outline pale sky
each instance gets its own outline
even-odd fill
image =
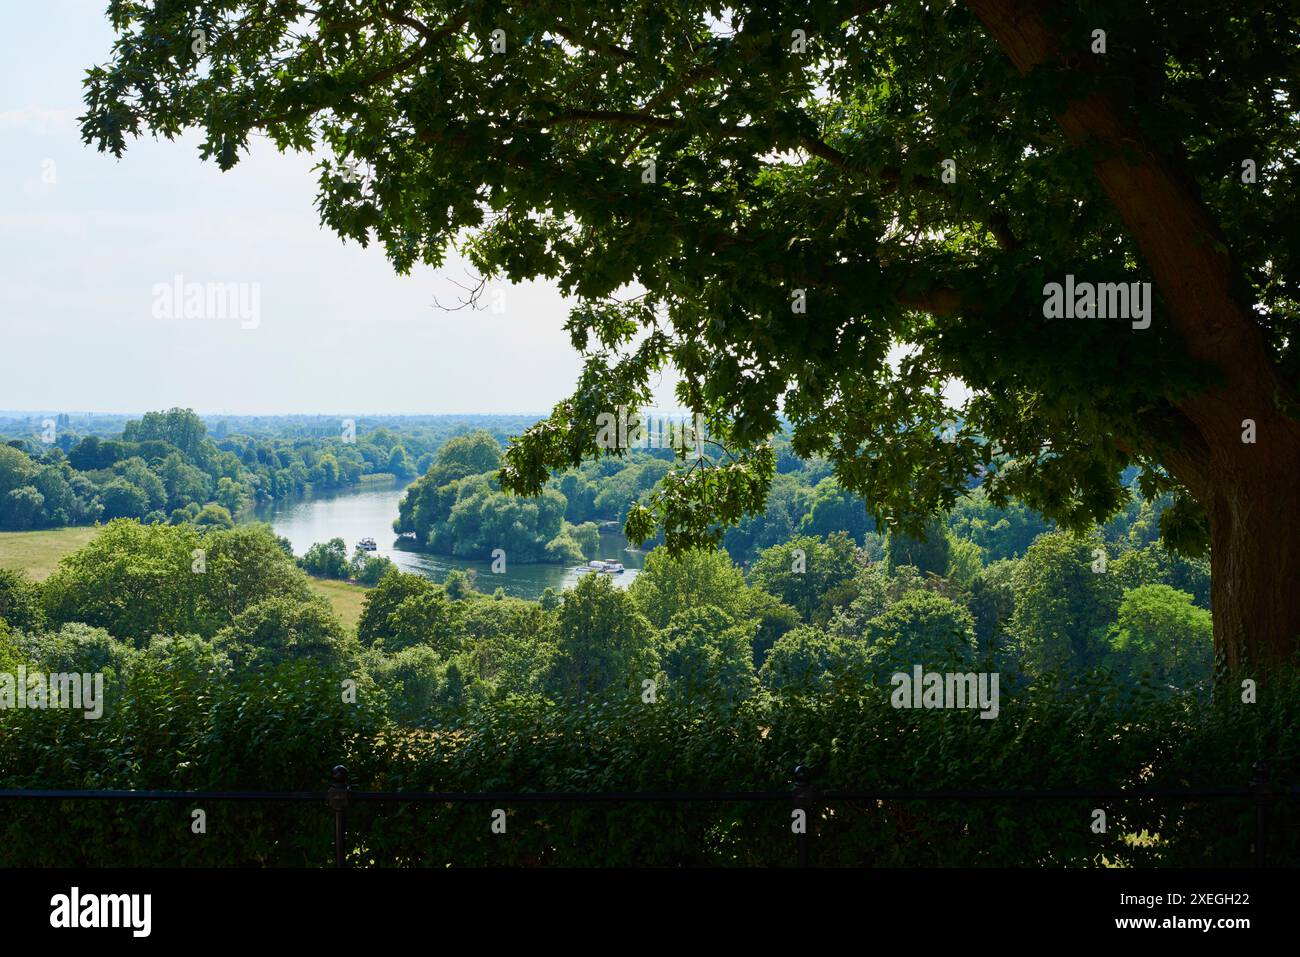
[[[468,277],[460,261],[398,277],[379,248],[346,245],[318,223],[312,157],[280,153],[263,141],[228,174],[198,160],[198,137],[133,141],[121,162],[82,144],[76,118],[83,110],[81,80],[89,65],[107,62],[113,37],[104,16],[105,0],[48,0],[28,5],[7,0],[0,8],[0,409],[136,412],[182,406],[204,413],[543,413],[572,390],[580,364],[562,327],[569,307],[548,282],[501,286],[483,301],[497,308],[445,312],[433,303],[455,304]],[[156,316],[155,288],[176,283],[240,284],[257,295],[257,320],[189,318]],[[672,375],[660,382],[653,404],[674,408]],[[965,391],[954,382],[949,398],[960,403]]]
[[[562,327],[568,308],[558,290],[544,283],[505,287],[500,310],[443,312],[432,304],[458,302],[454,280],[467,281],[462,263],[397,277],[379,249],[346,245],[318,224],[312,159],[259,146],[228,174],[198,160],[196,136],[174,141],[135,140],[121,162],[81,144],[76,117],[82,112],[81,81],[86,67],[107,61],[112,40],[101,0],[47,0],[31,5],[5,0],[0,18],[0,409],[56,409],[134,412],[184,405],[205,413],[543,413],[572,390],[580,364]],[[154,318],[154,287],[180,274],[185,282],[257,284],[259,315],[255,329],[237,319]],[[656,401],[673,407],[672,382],[666,380]]]

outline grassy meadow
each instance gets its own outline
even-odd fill
[[[43,580],[53,572],[62,558],[89,543],[99,532],[99,526],[80,526],[36,531],[0,532],[0,567],[23,569],[33,580]]]
[[[24,570],[32,580],[43,580],[56,569],[61,559],[89,543],[99,533],[99,526],[79,526],[47,530],[14,532],[0,532],[0,567]],[[336,617],[350,630],[355,630],[367,589],[362,586],[342,581],[312,577],[311,582],[313,590],[328,600]]]

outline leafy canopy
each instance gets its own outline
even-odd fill
[[[1072,149],[1053,115],[1093,92],[1123,98],[1149,141],[1174,144],[1231,247],[1273,362],[1294,381],[1298,195],[1279,174],[1242,186],[1242,158],[1273,174],[1295,147],[1296,10],[1287,0],[1088,3],[1088,17],[1050,18],[1065,50],[1086,51],[1097,23],[1108,29],[1108,53],[1095,70],[1043,67],[1022,78],[966,5],[776,0],[736,10],[701,0],[458,4],[455,0],[187,0],[164,3],[112,0],[108,11],[118,36],[110,62],[87,73],[84,139],[120,157],[131,137],[202,129],[202,155],[229,170],[260,136],[282,150],[317,150],[320,218],[346,240],[382,243],[397,270],[441,262],[453,245],[488,278],[548,278],[576,300],[567,329],[586,361],[575,394],[507,451],[501,484],[514,492],[538,492],[552,471],[598,454],[596,416],[647,401],[653,375],[671,364],[681,372],[680,402],[707,417],[716,455],[670,472],[649,504],[632,510],[626,528],[640,538],[662,523],[670,549],[717,541],[723,526],[759,509],[775,467],[767,439],[787,415],[799,454],[832,456],[839,485],[865,497],[877,518],[912,524],[918,515],[952,505],[971,470],[983,465],[994,501],[1012,496],[1072,527],[1104,517],[1123,503],[1122,470],[1137,463],[1149,494],[1180,487],[1160,466],[1179,433],[1178,401],[1206,380],[1181,347],[1158,297],[1152,327],[1136,335],[1127,322],[1044,320],[1042,286],[1071,272],[1094,282],[1150,280],[1148,268],[1095,178],[1088,149]],[[1184,545],[1204,540],[1204,524],[1185,495],[1166,517]],[[951,429],[941,390],[954,376],[974,390]],[[896,368],[888,359],[898,343],[909,348]]]

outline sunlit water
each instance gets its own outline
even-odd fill
[[[509,595],[536,600],[548,586],[558,590],[575,585],[584,567],[575,565],[511,563],[507,554],[505,572],[493,574],[490,561],[473,561],[421,551],[411,539],[399,537],[392,529],[404,488],[394,483],[376,487],[280,500],[259,506],[250,517],[272,524],[277,534],[291,541],[295,554],[301,556],[314,543],[343,538],[350,555],[361,537],[374,537],[379,555],[390,558],[403,571],[419,574],[442,583],[450,571],[474,569],[477,574],[477,589],[489,593],[500,587]],[[600,558],[621,561],[628,571],[611,577],[619,587],[627,587],[644,564],[644,552],[629,548],[624,535],[602,533]]]

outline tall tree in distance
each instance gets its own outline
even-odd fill
[[[281,149],[318,150],[321,219],[345,239],[383,244],[397,270],[441,262],[453,241],[487,279],[549,279],[576,301],[567,330],[586,361],[574,395],[507,450],[501,481],[512,492],[539,492],[552,470],[601,453],[597,416],[648,402],[653,374],[671,363],[681,372],[680,403],[704,415],[727,455],[673,471],[626,525],[637,537],[662,524],[670,549],[716,541],[726,525],[761,508],[775,465],[768,439],[786,414],[797,453],[829,455],[840,486],[866,499],[877,521],[918,530],[926,514],[951,506],[977,468],[996,504],[1014,496],[1070,529],[1104,519],[1125,501],[1120,474],[1137,465],[1145,494],[1175,493],[1163,521],[1167,541],[1189,551],[1212,545],[1214,641],[1230,666],[1256,668],[1292,659],[1300,639],[1300,425],[1297,400],[1300,198],[1292,184],[1300,55],[1300,9],[1291,1],[970,0],[946,4],[855,0],[769,0],[728,9],[696,0],[463,4],[453,0],[192,0],[158,4],[113,0],[114,53],[86,76],[85,140],[120,157],[129,137],[202,129],[202,154],[228,170],[260,135]],[[955,413],[942,397],[953,378],[972,392]]]

